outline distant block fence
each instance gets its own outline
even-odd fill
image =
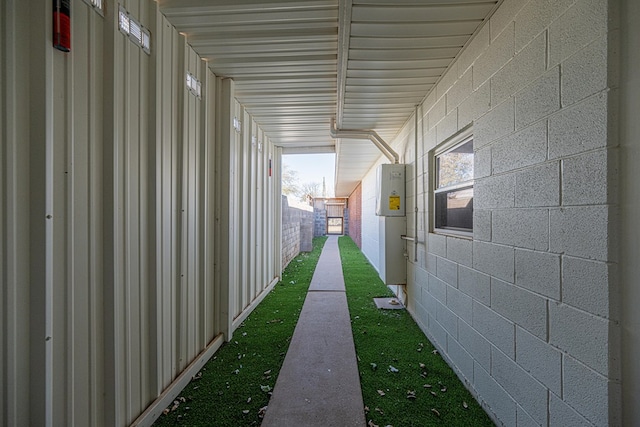
[[[282,268],[286,267],[291,260],[301,252],[310,252],[312,249],[312,245],[314,222],[314,215],[312,210],[305,210],[289,206],[287,196],[282,195]]]

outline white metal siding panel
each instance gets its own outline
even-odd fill
[[[30,189],[29,170],[29,115],[28,97],[24,96],[28,89],[28,51],[29,11],[17,1],[4,1],[0,6],[0,34],[2,38],[0,45],[0,124],[0,166],[3,171],[0,176],[0,283],[3,297],[0,303],[0,314],[3,320],[0,330],[1,367],[0,380],[0,395],[13,397],[9,399],[3,397],[0,403],[0,423],[4,425],[29,425],[31,401],[27,379],[30,372],[28,352],[30,335],[28,330],[30,314],[29,291],[29,198]]]

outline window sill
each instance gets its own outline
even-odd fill
[[[451,237],[455,237],[464,239],[469,240],[473,240],[473,231],[462,231],[446,229],[434,229],[432,233],[435,234],[441,235],[445,235]]]

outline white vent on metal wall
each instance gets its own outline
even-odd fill
[[[233,120],[233,127],[237,133],[241,132],[241,130],[242,122],[236,117],[234,117]]]
[[[118,19],[119,23],[119,28],[121,32],[129,37],[129,39],[142,48],[145,53],[150,54],[150,31],[147,29],[131,16],[121,4],[119,7],[119,15]],[[90,0],[93,1],[100,1],[102,4],[102,0]]]
[[[189,91],[199,99],[201,99],[201,82],[194,76],[190,73],[188,72],[186,75],[186,85]]]
[[[104,16],[104,0],[83,0],[101,15]]]

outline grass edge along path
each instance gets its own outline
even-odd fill
[[[185,388],[174,402],[156,422],[153,426],[173,426],[177,425],[229,427],[252,426],[260,425],[264,411],[281,368],[296,325],[326,237],[314,238],[312,253],[302,253],[292,260],[283,272],[281,280],[248,317],[234,332],[232,340],[224,344]]]
[[[338,241],[342,263],[347,297],[360,375],[366,418],[369,426],[421,427],[432,426],[494,426],[492,421],[436,350],[414,320],[406,310],[381,310],[376,308],[373,298],[394,296],[380,279],[376,271],[350,237],[340,237]]]

